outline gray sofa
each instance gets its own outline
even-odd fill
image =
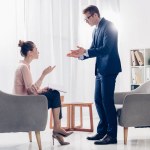
[[[115,93],[114,98],[116,107],[118,110],[117,109],[118,117],[118,122],[120,126],[124,127],[124,144],[128,144],[127,143],[128,127],[145,127],[150,126],[150,88],[150,81],[148,81],[136,89],[130,92],[123,92]]]
[[[39,150],[41,150],[42,149],[40,135],[40,131],[41,131],[45,130],[46,124],[47,123],[48,107],[47,100],[45,96],[19,96],[3,93],[5,92],[0,91],[0,133],[17,132],[28,132],[30,141],[32,141],[32,136],[31,131],[35,131],[36,137],[38,144]]]

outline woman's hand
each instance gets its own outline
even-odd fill
[[[40,88],[41,85],[43,80],[47,74],[48,75],[51,71],[52,73],[53,69],[57,66],[50,67],[52,66],[49,66],[43,70],[42,74],[36,83],[37,83],[38,87]]]
[[[42,74],[45,76],[51,72],[53,71],[53,70],[56,66],[51,67],[50,65],[49,67],[48,67],[44,69]]]
[[[36,85],[32,85],[31,87],[27,89],[27,92],[30,96],[31,94],[38,95],[38,87]]]

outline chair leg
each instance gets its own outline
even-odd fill
[[[83,117],[82,110],[82,106],[80,106],[80,128],[84,127],[83,126]]]
[[[70,111],[70,105],[68,105],[67,108],[67,129],[70,129],[71,125],[70,124],[70,117],[71,113],[70,115],[71,111],[70,113],[71,109]]]
[[[32,131],[28,132],[29,137],[29,141],[32,142]]]
[[[124,143],[126,146],[127,142],[128,130],[128,128],[126,127],[124,127]]]
[[[92,105],[89,105],[89,109],[90,119],[90,125],[91,129],[90,132],[93,132],[94,128],[93,125],[94,127],[93,122],[93,116],[92,109]]]
[[[40,131],[35,131],[35,133],[38,145],[39,149],[40,150],[42,150],[41,140],[40,135]]]

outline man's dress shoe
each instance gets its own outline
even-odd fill
[[[101,140],[93,142],[95,143],[93,144],[99,145],[103,145],[112,144],[116,144],[117,143],[117,139],[110,136],[106,134]]]
[[[102,139],[105,135],[106,134],[101,134],[97,133],[96,135],[89,137],[87,137],[87,140],[98,140]]]

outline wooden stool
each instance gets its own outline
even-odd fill
[[[78,131],[93,132],[93,120],[92,105],[94,103],[88,103],[84,102],[86,103],[71,103],[70,107],[71,105],[71,130]],[[89,129],[85,128],[83,128],[83,118],[82,111],[83,107],[88,107],[89,109],[90,124],[90,128]],[[80,107],[80,125],[78,126],[75,125],[75,107]]]
[[[65,128],[63,129],[69,130],[78,131],[93,132],[93,120],[92,105],[94,103],[88,102],[90,103],[86,102],[73,103],[75,102],[67,103],[63,103],[65,102],[61,101],[62,103],[62,107],[66,107],[67,109],[67,126],[62,128]],[[89,129],[87,128],[83,128],[83,115],[82,113],[83,107],[88,107],[89,109],[90,124],[90,128]],[[78,126],[76,126],[75,121],[75,107],[80,107],[80,125]],[[53,126],[53,119],[52,112],[50,112],[50,127],[52,130]],[[62,99],[65,97],[60,98]]]

